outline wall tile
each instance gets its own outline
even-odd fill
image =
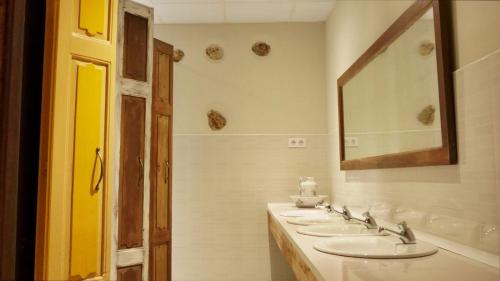
[[[267,228],[267,217],[266,210],[268,202],[290,202],[289,195],[298,193],[297,184],[298,176],[314,176],[320,185],[320,193],[328,194],[330,190],[330,174],[326,152],[328,143],[326,135],[307,135],[308,148],[302,149],[287,149],[288,135],[175,135],[174,140],[173,202],[173,280],[180,281],[256,281],[290,281],[293,277],[277,248],[271,245]]]

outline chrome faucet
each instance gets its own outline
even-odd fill
[[[335,213],[340,215],[346,220],[350,220],[352,216],[346,206],[343,206],[342,208],[342,212],[338,211],[334,208],[332,204],[324,203],[326,204],[318,204],[314,207],[325,210],[329,213]]]
[[[370,214],[368,211],[363,213],[362,216],[363,214],[364,219],[360,219],[353,217],[349,209],[345,205],[342,207],[342,211],[338,211],[330,204],[321,204],[323,205],[319,205],[315,206],[318,208],[325,209],[329,212],[333,212],[341,215],[344,219],[344,220],[349,221],[353,220],[359,222],[365,226],[369,229],[376,229],[379,227],[378,226],[375,220]]]
[[[368,228],[369,229],[376,229],[379,227],[378,226],[375,219],[369,212],[369,211],[364,212],[362,215],[364,219],[359,219],[354,217],[346,206],[343,206],[343,214],[344,219],[349,220],[353,220],[358,222],[362,224]]]
[[[403,221],[398,224],[397,225],[400,230],[400,232],[389,229],[383,227],[379,227],[379,232],[385,231],[397,236],[404,244],[416,244],[416,239],[414,234],[412,230],[408,227],[406,222],[404,221]]]

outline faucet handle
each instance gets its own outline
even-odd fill
[[[398,228],[402,231],[406,231],[408,228],[406,221],[401,221],[401,222],[397,224]]]
[[[362,215],[364,218],[368,218],[372,217],[369,211],[364,211],[366,212],[362,213]]]
[[[326,211],[330,212],[332,210],[333,206],[329,203],[319,203],[315,205],[315,208],[320,209],[326,210]]]

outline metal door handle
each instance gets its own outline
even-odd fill
[[[138,186],[140,186],[142,179],[143,181],[144,173],[144,166],[141,156],[138,156],[139,163],[140,167],[140,175],[138,181]]]
[[[94,189],[96,190],[94,191],[99,191],[99,186],[103,179],[103,175],[104,167],[103,159],[100,150],[100,148],[96,148],[96,154],[99,160],[100,164],[100,175],[97,183]]]
[[[165,185],[167,182],[169,167],[170,165],[168,161],[165,161],[164,181]]]

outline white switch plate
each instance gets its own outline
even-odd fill
[[[358,137],[345,137],[344,143],[345,147],[359,147],[359,141]]]
[[[307,144],[306,138],[288,138],[288,147],[291,148],[304,148],[308,145]]]

